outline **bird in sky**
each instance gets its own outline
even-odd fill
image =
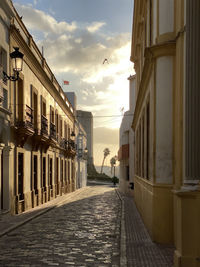
[[[106,62],[109,64],[108,59],[106,57],[103,62],[104,65]]]

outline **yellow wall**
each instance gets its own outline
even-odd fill
[[[176,235],[176,249],[174,259],[174,266],[179,267],[200,267],[200,208],[199,210],[200,204],[200,191],[190,192],[186,192],[176,191],[174,195],[174,207],[176,215],[175,227]]]
[[[135,183],[134,196],[137,207],[150,234],[153,241],[161,243],[166,243],[173,244],[173,202],[172,185],[153,185],[148,181],[139,177],[135,177]]]

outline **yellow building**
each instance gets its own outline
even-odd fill
[[[200,143],[199,139],[200,133],[200,119],[199,115],[200,99],[200,74],[199,70],[200,56],[199,50],[200,44],[200,0],[134,0],[134,7],[131,60],[134,64],[136,75],[136,104],[132,126],[135,133],[135,154],[134,161],[135,171],[134,182],[135,186],[134,198],[138,208],[153,240],[162,243],[170,243],[175,245],[174,266],[189,267],[200,266],[200,189],[199,185],[200,175]]]
[[[14,13],[10,28],[10,52],[12,52],[14,47],[18,47],[24,55],[23,69],[19,76],[19,80],[15,82],[10,82],[10,91],[8,101],[10,116],[10,129],[11,135],[8,142],[9,148],[3,149],[3,168],[1,168],[1,175],[4,179],[6,189],[3,193],[6,198],[6,209],[14,213],[20,213],[51,200],[62,194],[74,191],[76,187],[75,166],[75,157],[76,151],[75,146],[74,123],[75,119],[74,114],[74,110],[50,69],[45,60],[15,9],[13,7]],[[9,75],[13,73],[12,66],[10,66]]]

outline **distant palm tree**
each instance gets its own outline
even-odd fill
[[[114,177],[115,175],[115,167],[117,159],[117,156],[115,156],[110,159],[111,169],[111,174],[112,176],[112,171],[114,167]]]
[[[104,165],[105,159],[110,153],[110,152],[109,148],[105,148],[103,152],[104,152],[103,163],[102,161],[101,171],[101,175],[103,171],[103,167]]]

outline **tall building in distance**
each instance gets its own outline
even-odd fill
[[[91,172],[95,171],[93,155],[93,117],[92,113],[87,111],[77,110],[77,118],[79,122],[80,122],[84,129],[87,135],[87,140],[88,158],[88,172],[93,171]]]

